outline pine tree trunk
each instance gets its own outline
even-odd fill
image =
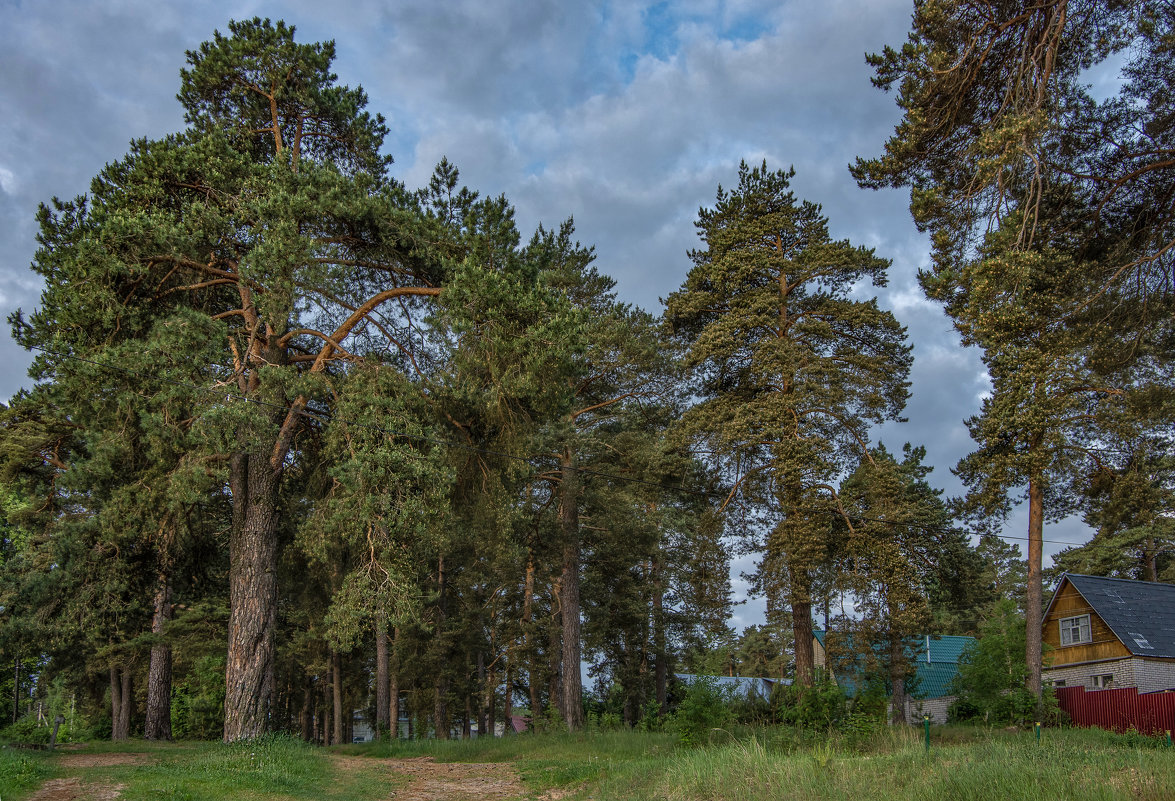
[[[19,653],[14,658],[14,673],[13,696],[13,707],[12,722],[15,724],[19,718],[20,682],[21,664]]]
[[[812,606],[810,594],[810,577],[807,570],[802,568],[794,568],[790,570],[791,576],[790,602],[792,613],[792,626],[794,642],[796,680],[802,687],[812,687],[814,682],[814,650],[813,645]]]
[[[109,670],[112,722],[112,741],[122,741],[127,739],[127,731],[123,724],[124,718],[122,712],[123,708],[122,691],[122,683],[119,669],[112,666]]]
[[[580,535],[578,515],[579,489],[579,476],[570,451],[565,451],[561,464],[560,499],[559,517],[563,542],[563,565],[561,587],[562,647],[562,691],[560,710],[569,731],[579,731],[583,725],[581,662],[582,655],[579,575],[580,571]]]
[[[131,669],[124,667],[121,673],[121,705],[119,711],[118,724],[120,735],[119,740],[128,740],[130,736],[133,705],[133,690]]]
[[[491,687],[487,685],[487,678],[484,652],[479,650],[477,656],[477,663],[478,685],[481,691],[478,705],[477,726],[479,737],[483,736],[486,731],[487,708],[492,702],[493,696]]]
[[[504,727],[503,731],[504,735],[514,733],[513,719],[513,668],[508,662],[505,672],[505,688],[503,706],[503,721]]]
[[[302,740],[306,742],[311,742],[313,734],[313,697],[312,686],[307,679],[303,689],[303,696],[302,705],[299,717],[300,731]]]
[[[333,650],[331,654],[332,676],[331,686],[332,690],[332,704],[333,742],[337,744],[344,742],[343,721],[344,706],[343,701],[342,672],[342,665],[341,654]]]
[[[551,587],[552,603],[552,616],[548,629],[548,704],[558,709],[562,703],[563,694],[560,673],[562,649],[561,640],[562,634],[561,613],[560,609],[562,592],[560,577],[555,577],[552,581]],[[534,714],[539,715],[544,714],[545,709],[537,709]]]
[[[535,569],[533,552],[529,552],[524,589],[523,610],[523,648],[527,661],[528,691],[531,715],[530,727],[532,730],[540,712],[540,671],[538,663],[538,654],[534,636],[535,630],[533,623],[533,602]],[[511,725],[508,718],[507,725]]]
[[[144,737],[149,740],[171,740],[170,702],[172,677],[172,652],[169,644],[160,643],[152,646],[148,676],[148,693]],[[165,625],[172,617],[170,574],[166,569],[160,571],[154,603],[154,612],[152,622],[152,634],[162,636]]]
[[[498,682],[498,674],[495,668],[490,668],[489,673],[487,691],[488,702],[486,705],[486,732],[491,737],[496,735],[496,726],[497,718],[496,714],[497,704],[496,694]]]
[[[890,639],[890,660],[891,702],[893,707],[892,722],[904,724],[909,722],[906,717],[905,666],[905,660],[902,645],[902,639],[891,632]]]
[[[277,506],[280,476],[264,454],[233,454],[230,469],[230,485],[233,497],[233,523],[230,541],[230,612],[226,674],[224,741],[229,742],[260,737],[267,729],[274,688],[274,637],[276,614],[277,522]]]
[[[434,688],[434,704],[433,708],[434,728],[436,738],[442,740],[450,740],[450,736],[447,703],[448,680],[442,675],[438,675]]]
[[[1029,482],[1029,514],[1027,594],[1025,606],[1026,618],[1026,649],[1025,654],[1028,671],[1026,687],[1040,704],[1041,694],[1043,587],[1042,583],[1043,531],[1043,486],[1040,476],[1032,476]]]
[[[664,580],[661,555],[658,551],[652,563],[652,614],[654,661],[655,698],[659,714],[664,715],[668,712],[667,703],[668,660],[664,615]]]
[[[436,677],[434,688],[434,697],[433,712],[435,736],[439,739],[448,740],[450,734],[447,701],[449,683],[443,664]],[[438,559],[437,585],[438,589],[437,624],[436,630],[440,633],[444,629],[447,612],[445,561],[443,556]]]
[[[380,621],[376,627],[376,675],[375,679],[376,699],[376,740],[380,739],[387,735],[391,727],[389,692],[390,687],[388,641],[385,622]]]
[[[396,644],[399,637],[399,628],[394,628],[393,637],[390,644],[389,669],[389,711],[391,727],[391,739],[400,739],[400,696],[399,673],[400,666],[399,657],[396,651]]]

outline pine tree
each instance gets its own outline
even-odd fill
[[[786,601],[791,610],[798,680],[807,686],[813,681],[812,630],[812,573],[823,555],[831,517],[838,513],[834,479],[866,452],[868,424],[898,417],[907,397],[907,376],[911,360],[904,329],[874,301],[853,300],[849,293],[865,278],[883,286],[887,262],[866,249],[831,240],[819,206],[806,201],[798,203],[788,186],[792,173],[751,167],[740,165],[738,186],[733,192],[719,189],[715,208],[701,210],[696,225],[707,249],[690,253],[694,264],[683,288],[668,297],[666,319],[671,331],[688,343],[687,367],[693,371],[691,388],[701,399],[682,419],[682,433],[715,457],[738,491],[766,513],[770,528],[760,571],[770,613]]]
[[[1054,0],[1034,5],[947,0],[917,5],[907,44],[871,57],[879,88],[899,87],[897,103],[906,112],[880,158],[858,161],[852,172],[864,187],[909,186],[915,223],[932,235],[934,267],[921,276],[928,296],[942,303],[967,343],[981,346],[994,389],[979,415],[967,422],[980,448],[960,465],[976,507],[997,516],[1007,512],[1009,492],[1025,485],[1029,509],[1026,639],[1029,689],[1040,696],[1041,539],[1044,519],[1068,513],[1073,481],[1096,460],[1097,429],[1130,423],[1129,397],[1156,378],[1154,366],[1169,363],[1172,286],[1169,262],[1173,234],[1170,94],[1159,77],[1170,72],[1169,37],[1175,18],[1167,4]],[[1127,64],[1120,93],[1102,101],[1088,95],[1084,71],[1122,52]],[[1159,367],[1158,384],[1170,386],[1170,376]]]

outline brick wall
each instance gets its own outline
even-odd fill
[[[1113,674],[1112,688],[1137,687],[1140,693],[1175,688],[1175,660],[1144,659],[1132,656],[1132,658],[1045,669],[1041,672],[1045,682],[1065,681],[1065,686],[1095,689],[1092,676],[1104,674]]]

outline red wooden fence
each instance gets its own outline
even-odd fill
[[[1086,691],[1085,687],[1058,687],[1055,691],[1060,708],[1069,715],[1074,725],[1087,727],[1092,726],[1123,732],[1132,729],[1145,734],[1158,734],[1175,729],[1175,692],[1138,694],[1137,688],[1126,688]]]

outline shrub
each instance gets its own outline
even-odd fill
[[[688,745],[696,745],[706,742],[714,730],[723,729],[731,724],[733,717],[729,696],[711,677],[699,676],[689,684],[682,699],[673,716],[673,723],[682,743]]]
[[[841,689],[830,681],[825,681],[810,687],[792,685],[776,691],[773,701],[782,722],[803,728],[833,728],[846,719],[849,713],[848,702]]]

